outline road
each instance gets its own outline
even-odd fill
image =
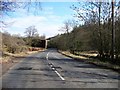
[[[117,88],[120,86],[118,86],[120,78],[118,73],[108,69],[101,68],[97,66],[80,61],[77,61],[63,55],[57,52],[57,50],[52,49],[48,49],[48,50],[34,54],[28,56],[11,68],[10,69],[8,72],[3,75],[2,80],[2,87],[5,88]]]

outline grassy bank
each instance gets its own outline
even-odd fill
[[[81,60],[85,62],[93,64],[99,66],[111,69],[116,71],[120,73],[120,66],[115,64],[111,64],[110,62],[103,60],[102,61],[97,58],[90,58],[89,59],[89,55],[91,57],[92,55],[92,54],[89,54],[84,52],[83,54],[83,52],[78,56],[79,55],[74,55],[72,54],[68,51],[61,51],[59,50],[60,53],[67,56],[72,58],[76,60]],[[95,55],[96,57],[96,54],[93,54],[94,57]]]
[[[2,57],[0,59],[2,64],[3,63],[11,62],[13,58],[20,57],[24,57],[33,53],[38,53],[36,52],[44,51],[44,49],[39,49],[41,50],[34,50],[36,51],[32,50],[28,51],[14,54],[12,53],[6,52],[2,52]]]

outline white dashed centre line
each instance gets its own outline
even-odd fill
[[[47,61],[48,59],[49,51],[46,56]]]
[[[61,80],[65,80],[55,68],[53,68],[53,64],[51,62],[50,68],[51,66],[52,70],[54,70],[55,73],[59,76]],[[46,56],[46,59],[49,60],[49,57],[48,59],[49,51]]]
[[[58,73],[55,69],[55,73],[62,79],[60,80],[66,80],[59,74],[61,73]]]

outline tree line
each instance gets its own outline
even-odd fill
[[[59,35],[55,36],[49,43],[49,47],[51,47],[53,46],[59,49],[64,50],[68,50],[72,53],[74,54],[75,51],[86,51],[93,50],[99,52],[98,57],[103,58],[108,58],[113,60],[114,63],[116,61],[112,59],[112,52],[113,54],[112,47],[114,50],[114,59],[118,59],[118,58],[120,54],[120,13],[120,2],[87,2],[83,4],[82,5],[79,1],[79,6],[74,6],[76,5],[71,6],[71,10],[72,9],[76,12],[74,16],[76,17],[78,21],[84,22],[84,23],[77,25],[74,26],[71,32],[69,32]],[[114,39],[114,47],[112,43],[112,41]],[[68,28],[66,28],[66,31],[68,31]],[[69,25],[67,24],[65,23],[65,25]],[[71,23],[68,24],[71,25]],[[114,30],[114,33],[112,31]],[[114,38],[113,35],[113,33],[114,34]]]

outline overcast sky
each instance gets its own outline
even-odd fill
[[[34,7],[31,7],[30,10],[29,14],[25,9],[23,9],[21,8],[16,10],[16,12],[8,13],[8,15],[4,15],[3,19],[4,19],[5,22],[9,23],[9,27],[7,28],[5,28],[5,30],[12,34],[21,34],[19,35],[23,36],[25,35],[24,33],[26,29],[24,29],[32,25],[35,25],[40,35],[46,35],[46,37],[51,37],[58,34],[63,33],[58,30],[63,26],[63,22],[66,20],[74,18],[73,17],[73,13],[74,13],[72,9],[69,7],[76,2],[73,3],[71,2],[42,2],[41,4],[42,10],[36,11],[38,12],[34,11]]]

